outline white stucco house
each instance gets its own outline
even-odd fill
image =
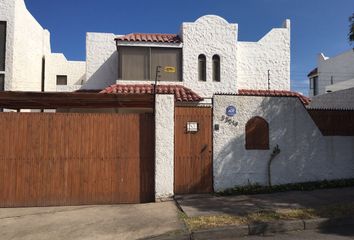
[[[201,17],[192,23],[182,23],[180,30],[175,34],[155,34],[133,33],[125,35],[94,33],[87,33],[86,43],[87,51],[87,82],[82,88],[89,89],[101,89],[111,84],[118,83],[153,83],[155,79],[156,65],[176,67],[176,73],[160,73],[159,84],[174,82],[193,89],[198,92],[204,97],[210,98],[215,92],[223,92],[236,93],[238,89],[267,89],[290,90],[290,21],[286,19],[282,27],[273,29],[257,42],[244,42],[238,41],[238,25],[230,23],[220,17],[210,15]],[[140,66],[135,65],[134,68],[145,68],[145,72],[136,72],[131,69],[126,69],[126,63],[130,61],[139,61]],[[152,58],[150,63],[130,56],[139,53],[141,57]],[[267,82],[269,73],[271,80]]]
[[[308,75],[310,83],[309,96],[311,97],[322,94],[332,92],[349,88],[354,87],[354,49],[350,49],[336,56],[332,57],[327,57],[322,53],[319,54],[317,60],[317,65],[318,67],[311,71]]]
[[[153,169],[155,176],[153,190],[155,199],[164,199],[179,194],[221,191],[227,188],[255,183],[266,185],[268,181],[268,162],[274,150],[280,150],[271,165],[273,184],[279,184],[354,177],[354,137],[345,130],[326,131],[326,126],[320,128],[318,118],[310,114],[307,108],[310,99],[290,90],[290,20],[285,20],[281,27],[272,29],[257,42],[243,42],[238,40],[238,25],[215,15],[202,16],[194,22],[186,22],[171,33],[129,33],[125,34],[103,33],[86,33],[86,62],[70,62],[61,54],[51,53],[49,32],[41,27],[27,10],[23,0],[5,0],[0,3],[0,45],[7,46],[0,50],[0,75],[6,91],[40,91],[44,92],[63,91],[69,92],[80,90],[72,95],[42,95],[55,97],[58,103],[61,96],[85,98],[85,91],[93,99],[110,95],[117,102],[123,98],[128,101],[130,96],[134,96],[136,106],[124,107],[109,107],[96,109],[60,107],[56,108],[62,118],[84,112],[95,112],[97,120],[100,114],[153,114],[154,118],[154,150]],[[138,99],[147,95],[154,95],[153,101],[147,104]],[[322,118],[327,112],[320,108]],[[71,98],[75,103],[79,104],[78,98]],[[316,114],[318,109],[311,109],[312,113]],[[140,184],[144,186],[144,181],[140,179]]]
[[[24,0],[2,0],[0,4],[0,81],[1,85],[0,88],[9,91],[68,91],[76,90],[80,88],[85,79],[86,66],[85,62],[72,61],[68,61],[63,54],[51,52],[50,39],[50,32],[41,26],[26,8]]]
[[[175,29],[176,34],[137,34],[119,35],[108,33],[87,33],[86,42],[86,62],[68,61],[62,53],[51,53],[50,40],[50,33],[39,24],[26,8],[24,0],[5,0],[0,2],[1,43],[6,48],[1,48],[1,66],[0,73],[3,80],[5,90],[48,91],[71,91],[81,89],[102,89],[117,82],[152,83],[155,75],[153,67],[161,63],[157,59],[164,55],[165,66],[168,60],[177,69],[175,74],[166,74],[159,79],[161,83],[173,81],[200,92],[203,97],[211,97],[214,92],[236,92],[238,88],[255,89],[273,89],[290,90],[290,21],[286,20],[282,27],[273,29],[257,42],[244,42],[238,41],[238,25],[228,22],[217,16],[204,16],[192,23],[182,23],[180,30]],[[138,59],[128,58],[133,52],[141,49],[140,56],[151,49],[152,63],[142,62],[148,75],[129,74],[125,64],[117,66],[119,61],[138,61]],[[198,75],[198,60],[203,72],[203,77]]]

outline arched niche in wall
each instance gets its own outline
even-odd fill
[[[218,55],[214,55],[212,59],[213,66],[212,71],[213,69],[213,81],[220,82],[220,56]]]
[[[245,131],[246,141],[246,146],[245,146],[247,150],[268,150],[269,148],[269,126],[268,122],[264,119],[258,116],[251,118],[248,122],[247,122]]]
[[[200,54],[198,57],[198,77],[199,81],[206,81],[206,56],[204,54]]]

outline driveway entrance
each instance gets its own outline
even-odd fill
[[[154,201],[154,118],[152,114],[116,114],[60,113],[0,113],[0,125],[2,129],[0,136],[0,207],[58,206],[129,203],[141,203]]]

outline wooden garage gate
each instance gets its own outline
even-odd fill
[[[152,114],[98,114],[76,113],[72,114],[46,113],[0,113],[0,125],[2,129],[0,136],[0,207],[50,206],[67,205],[133,203],[154,201],[154,123]]]

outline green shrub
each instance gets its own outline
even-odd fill
[[[354,179],[340,179],[338,180],[328,180],[308,182],[298,183],[294,183],[278,185],[268,186],[263,186],[259,184],[249,184],[245,186],[236,186],[232,188],[216,193],[223,196],[232,195],[255,194],[261,194],[278,192],[293,191],[309,191],[319,189],[337,188],[350,187],[354,186]]]

